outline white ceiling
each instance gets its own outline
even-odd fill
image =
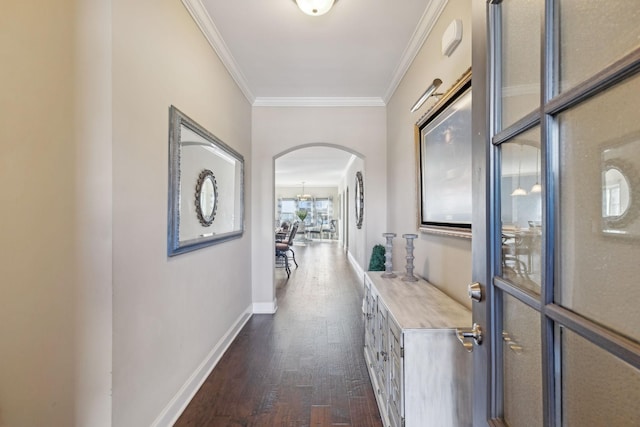
[[[276,187],[301,187],[304,181],[305,188],[318,187],[335,187],[339,183],[350,163],[355,156],[350,153],[338,149],[327,147],[310,147],[294,151],[286,154],[276,160],[275,165],[275,183]]]
[[[293,0],[182,0],[201,30],[249,101],[256,106],[345,106],[384,106],[390,98],[448,0],[339,0],[327,14],[319,17],[308,16],[300,11]],[[310,156],[303,150],[290,153],[277,164],[293,172],[277,171],[282,182],[305,181],[312,186],[320,186],[327,180],[321,175],[336,177],[341,175],[349,154],[334,149],[324,148],[322,157]],[[305,176],[294,176],[295,165],[304,164]],[[309,166],[319,162],[321,158],[324,164],[315,167]],[[311,169],[318,169],[319,174],[313,173]]]

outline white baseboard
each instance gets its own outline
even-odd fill
[[[275,314],[277,310],[277,301],[274,297],[274,299],[272,302],[268,303],[253,303],[253,314]]]
[[[348,261],[349,259],[351,265],[355,271],[358,276],[362,279],[360,284],[364,287],[364,271],[362,268],[352,255],[351,252],[347,252],[348,257]]]
[[[249,306],[239,317],[223,337],[218,342],[200,365],[162,411],[151,425],[153,427],[173,426],[177,420],[199,389],[243,327],[252,315],[252,306]]]

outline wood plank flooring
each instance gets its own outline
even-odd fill
[[[335,241],[315,241],[303,246],[294,246],[299,268],[292,267],[291,277],[287,280],[284,269],[276,269],[278,312],[274,315],[255,315],[250,319],[174,426],[244,426],[323,427],[333,426],[378,427],[382,425],[363,356],[362,283],[348,263],[347,258]]]

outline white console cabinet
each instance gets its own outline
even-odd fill
[[[471,312],[426,281],[405,282],[399,277],[390,279],[381,277],[382,272],[366,272],[364,285],[365,343],[364,352],[377,401],[385,427],[466,427],[472,425],[471,403],[472,357],[457,339],[456,328],[469,328],[472,323]]]

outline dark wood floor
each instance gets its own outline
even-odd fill
[[[303,247],[294,246],[299,269],[294,268],[288,281],[283,269],[276,270],[278,309],[276,315],[254,315],[245,326],[174,426],[357,426],[365,427],[382,425],[363,357],[363,324],[361,307],[362,291],[361,281],[349,266],[346,256],[339,248],[337,243],[315,241]]]

